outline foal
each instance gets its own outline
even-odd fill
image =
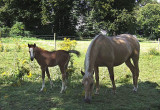
[[[63,50],[54,51],[50,52],[51,51],[44,50],[36,46],[35,42],[34,45],[32,45],[28,44],[29,50],[31,61],[35,60],[33,59],[35,58],[40,66],[41,68],[42,74],[42,78],[43,82],[42,83],[42,87],[40,91],[44,91],[43,90],[45,86],[45,80],[44,82],[45,76],[45,71],[50,81],[51,87],[52,89],[53,84],[51,80],[49,71],[48,67],[53,67],[57,65],[58,65],[62,74],[62,87],[60,93],[62,93],[67,88],[66,83],[66,69],[67,69],[70,58],[70,57],[69,53],[73,53],[77,55],[78,56],[81,54],[78,51],[74,50],[65,51]]]

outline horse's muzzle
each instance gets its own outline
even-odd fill
[[[33,59],[35,58],[31,58],[31,61],[35,60]]]

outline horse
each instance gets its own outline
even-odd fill
[[[97,67],[107,67],[109,72],[110,78],[112,82],[113,92],[115,94],[116,87],[114,79],[114,67],[120,65],[125,62],[125,63],[128,67],[132,73],[133,79],[133,83],[134,87],[133,91],[137,91],[138,87],[139,68],[138,63],[139,65],[139,59],[140,47],[139,42],[135,36],[128,34],[123,34],[111,37],[108,37],[104,35],[100,34],[96,36],[95,37],[91,42],[87,50],[87,52],[85,57],[84,68],[85,66],[85,71],[84,73],[81,69],[81,72],[83,76],[82,84],[84,85],[85,95],[85,99],[83,100],[87,103],[90,103],[91,99],[91,96],[93,89],[94,82],[93,75],[95,71],[96,86],[96,90],[95,94],[99,94],[99,68]],[[133,64],[131,63],[131,59],[133,60]]]
[[[53,67],[57,65],[58,65],[62,74],[62,87],[60,93],[62,93],[66,90],[67,86],[66,85],[66,81],[67,77],[66,72],[70,58],[70,55],[68,54],[72,53],[76,54],[78,57],[80,54],[80,52],[75,50],[71,50],[67,51],[64,50],[50,51],[45,50],[39,47],[34,43],[34,45],[32,45],[28,44],[30,56],[31,61],[35,60],[33,59],[35,58],[40,66],[41,67],[42,75],[42,87],[40,91],[44,91],[43,90],[45,86],[45,71],[50,81],[51,89],[53,85],[53,84],[51,80],[49,71],[48,67]]]

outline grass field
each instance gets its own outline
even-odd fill
[[[139,84],[138,92],[136,93],[133,92],[132,77],[131,73],[125,64],[115,67],[115,80],[117,88],[116,95],[112,95],[112,87],[107,68],[101,67],[100,70],[100,95],[93,95],[91,104],[87,104],[83,102],[84,97],[84,93],[82,85],[81,86],[82,77],[80,72],[81,68],[83,69],[85,54],[89,45],[90,41],[77,41],[76,51],[77,50],[81,51],[81,55],[79,58],[73,55],[75,71],[69,79],[68,83],[68,87],[65,93],[61,94],[59,93],[61,88],[61,76],[58,66],[50,68],[51,77],[53,81],[54,85],[53,89],[50,88],[50,85],[47,77],[45,78],[46,82],[46,88],[43,92],[39,92],[41,85],[42,81],[41,76],[41,71],[36,61],[30,62],[27,44],[30,43],[35,43],[39,46],[45,49],[50,50],[54,50],[54,43],[52,40],[32,39],[25,38],[21,39],[5,38],[1,38],[4,47],[4,51],[0,53],[0,101],[0,110],[160,110],[160,55],[152,55],[148,53],[151,48],[157,48],[159,45],[155,42],[147,42],[149,41],[140,42],[141,47],[141,51],[139,65],[140,69]],[[28,66],[32,74],[31,78],[26,75],[23,77],[23,81],[18,85],[14,85],[16,80],[11,80],[7,76],[13,76],[17,70],[17,65],[23,65],[23,61],[28,62],[23,66]],[[57,48],[59,47],[59,43],[63,41],[57,41]]]

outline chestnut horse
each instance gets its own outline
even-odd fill
[[[92,91],[94,82],[93,75],[95,71],[96,86],[96,90],[95,94],[99,94],[99,71],[98,67],[103,66],[107,67],[109,72],[111,81],[112,81],[113,91],[115,94],[116,84],[115,86],[114,75],[114,66],[116,66],[120,65],[125,62],[127,66],[128,66],[132,73],[133,79],[134,91],[137,91],[138,86],[137,82],[138,82],[139,73],[139,69],[138,65],[139,59],[140,46],[138,41],[137,38],[129,34],[123,34],[116,36],[112,37],[108,37],[100,34],[101,35],[97,35],[92,41],[88,48],[85,58],[85,73],[81,71],[81,72],[83,76],[82,84],[84,85],[85,93],[85,102],[90,103]],[[133,60],[133,64],[131,63],[131,59]]]
[[[53,85],[51,80],[49,71],[48,67],[52,67],[58,65],[62,74],[62,87],[60,93],[62,93],[67,88],[66,83],[66,69],[67,69],[70,58],[69,52],[70,53],[74,53],[78,56],[81,54],[78,51],[74,50],[65,51],[63,50],[54,51],[50,52],[51,51],[44,50],[36,46],[36,44],[32,45],[28,44],[29,50],[31,61],[35,60],[33,59],[35,58],[40,66],[41,68],[42,74],[42,78],[43,82],[42,83],[42,87],[40,91],[44,91],[43,90],[45,86],[45,80],[44,82],[45,76],[45,71],[47,75],[49,80],[50,80],[51,87],[51,89]]]

